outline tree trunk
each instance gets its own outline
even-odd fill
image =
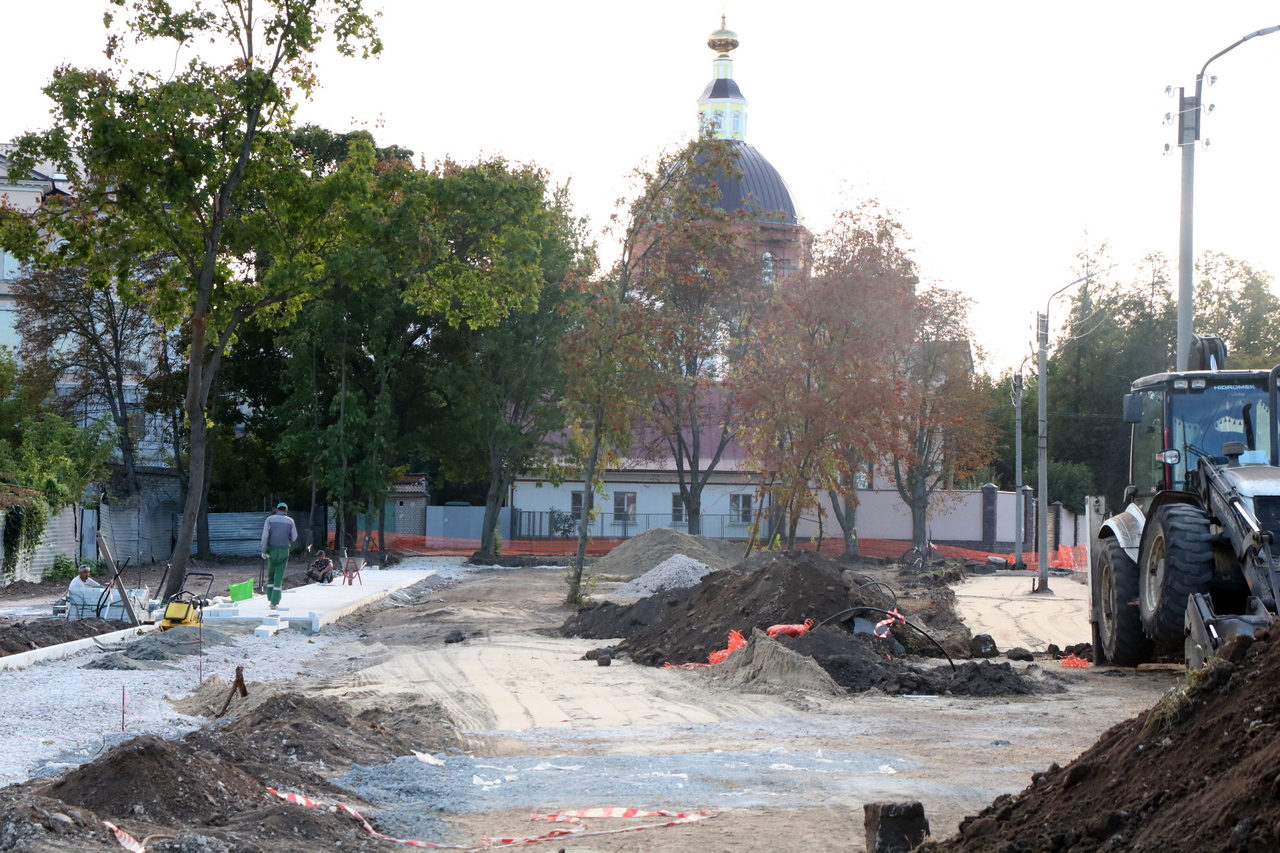
[[[603,441],[603,422],[604,414],[600,407],[596,407],[591,446],[584,472],[584,490],[579,528],[579,537],[574,562],[568,581],[569,591],[566,599],[567,603],[576,605],[581,603],[581,584],[585,563],[587,542],[589,534],[590,516],[594,501],[594,480]]]
[[[509,480],[507,472],[508,464],[506,454],[500,451],[490,451],[490,479],[486,494],[485,511],[482,524],[482,536],[478,555],[487,558],[491,558],[497,555],[496,540],[496,528],[499,521],[499,513]]]
[[[387,548],[386,543],[386,500],[384,495],[384,499],[380,503],[378,517],[378,543],[379,565],[385,569]]]
[[[846,556],[855,557],[859,556],[859,548],[856,530],[858,500],[855,494],[848,494],[842,499],[839,493],[832,488],[828,493],[836,520],[842,532],[844,543],[844,552]]]
[[[201,392],[204,367],[205,333],[206,317],[200,316],[193,323],[190,366],[185,407],[189,429],[189,441],[188,480],[183,512],[172,557],[172,566],[163,597],[168,598],[179,591],[189,562],[196,525],[205,492],[207,437],[205,401]]]
[[[929,494],[925,484],[916,477],[912,477],[911,489],[912,493],[911,509],[912,519],[912,546],[924,550],[927,544],[927,525],[929,501]]]
[[[692,535],[702,535],[701,518],[701,488],[697,486],[696,480],[687,492],[686,506],[687,518],[687,532]]]
[[[196,538],[197,556],[201,559],[207,560],[212,558],[212,553],[208,521],[209,505],[208,498],[211,485],[215,447],[210,443],[207,448],[205,472],[205,477],[202,492],[199,515],[197,519],[197,534]],[[216,426],[209,429],[209,439],[213,439],[216,433]]]

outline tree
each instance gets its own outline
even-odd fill
[[[1273,278],[1264,271],[1256,270],[1249,264],[1220,253],[1205,252],[1198,260],[1196,266],[1199,281],[1196,290],[1195,309],[1197,332],[1203,334],[1215,334],[1223,338],[1228,347],[1229,367],[1241,369],[1249,368],[1270,369],[1280,360],[1280,300],[1272,290]]]
[[[480,474],[488,480],[479,556],[492,558],[497,552],[495,535],[500,510],[517,474],[537,468],[550,469],[559,446],[551,438],[564,427],[562,341],[581,309],[579,283],[594,270],[593,250],[582,231],[582,222],[571,219],[566,193],[557,191],[554,203],[555,227],[548,232],[542,253],[546,281],[533,311],[514,311],[497,326],[475,329],[465,325],[435,337],[435,348],[447,356],[441,389],[454,410],[448,428],[463,444],[440,459],[443,474],[461,479]]]
[[[903,396],[894,421],[901,440],[892,462],[893,479],[899,495],[912,513],[912,546],[923,548],[927,543],[927,520],[935,491],[985,464],[989,460],[992,438],[984,412],[985,390],[974,373],[968,315],[972,300],[956,292],[934,286],[920,294],[914,343],[898,357]]]
[[[158,317],[182,326],[189,336],[185,411],[189,433],[188,489],[167,594],[177,591],[186,565],[204,492],[208,401],[220,360],[244,318],[273,305],[292,311],[317,286],[316,262],[336,233],[338,198],[355,190],[367,160],[348,170],[344,178],[313,184],[292,159],[292,149],[285,135],[296,98],[308,94],[316,81],[310,56],[330,29],[342,54],[375,53],[382,48],[360,0],[228,0],[217,8],[159,0],[135,0],[124,28],[109,35],[107,56],[117,63],[111,71],[60,67],[45,91],[54,102],[52,130],[21,138],[10,162],[18,173],[40,159],[54,162],[70,177],[76,204],[44,206],[30,217],[8,216],[10,236],[25,257],[45,266],[83,266],[98,281],[114,266],[167,252],[174,260],[146,289]],[[190,57],[177,72],[156,73],[127,68],[119,52],[127,37],[171,42]],[[232,57],[221,63],[193,53],[208,40]],[[65,242],[46,256],[40,254],[41,235],[56,235]]]
[[[669,455],[675,465],[680,496],[690,534],[701,533],[701,495],[735,433],[740,412],[728,381],[731,365],[740,361],[753,338],[750,327],[769,293],[763,285],[764,271],[750,244],[758,227],[748,216],[770,216],[770,212],[724,211],[720,182],[740,177],[734,145],[705,133],[688,144],[661,157],[651,171],[638,170],[634,177],[640,188],[629,207],[624,242],[626,295],[637,303],[653,405],[645,423],[657,437],[649,451]]]
[[[19,351],[28,370],[40,370],[60,382],[60,393],[50,401],[64,416],[92,409],[95,421],[103,410],[108,414],[120,459],[120,473],[115,490],[121,495],[132,495],[138,491],[136,448],[144,429],[141,417],[142,388],[155,366],[158,349],[166,344],[145,303],[130,296],[139,283],[154,277],[162,263],[154,260],[120,270],[126,280],[94,285],[83,268],[67,267],[31,271],[14,281],[13,292],[17,299],[17,330],[21,343]]]
[[[815,240],[812,274],[780,285],[758,328],[759,346],[747,353],[736,382],[738,404],[746,411],[762,413],[746,421],[742,437],[752,459],[766,472],[772,506],[779,515],[786,515],[786,541],[792,548],[803,511],[822,511],[817,490],[826,490],[844,535],[847,553],[856,554],[857,483],[892,439],[887,412],[898,402],[893,357],[910,342],[914,278],[912,262],[900,246],[901,226],[888,214],[869,203],[841,213],[832,229]]]
[[[15,359],[9,349],[0,347],[0,508],[5,512],[3,559],[3,574],[11,575],[22,552],[30,552],[38,545],[49,519],[61,509],[82,499],[88,484],[102,474],[102,465],[110,451],[109,425],[101,422],[79,429],[57,415],[40,409],[35,403],[47,389],[24,385]]]

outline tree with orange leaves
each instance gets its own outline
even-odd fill
[[[765,473],[776,520],[784,516],[787,543],[793,546],[799,522],[804,511],[823,512],[816,490],[827,490],[850,555],[856,553],[856,487],[861,469],[890,448],[896,435],[889,412],[899,399],[894,359],[911,339],[914,267],[903,246],[901,225],[871,202],[841,213],[833,227],[815,240],[811,274],[780,287],[760,326],[760,346],[746,357],[737,378],[737,399],[745,411],[754,412],[742,434],[749,451]]]
[[[912,545],[921,549],[927,545],[927,524],[931,502],[937,490],[971,474],[991,459],[994,435],[985,410],[987,398],[980,377],[975,374],[968,316],[972,300],[954,291],[934,286],[920,295],[916,316],[916,340],[896,359],[902,394],[893,419],[898,441],[891,468],[895,486],[912,513]]]

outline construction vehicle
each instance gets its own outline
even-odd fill
[[[184,575],[181,588],[166,601],[162,617],[158,624],[158,630],[162,631],[183,625],[195,625],[201,623],[203,608],[208,605],[214,578],[213,573],[199,572],[189,572]],[[197,578],[207,580],[207,586],[202,596],[188,587],[188,583]]]
[[[1124,421],[1132,426],[1129,481],[1124,511],[1103,521],[1093,545],[1090,575],[1095,661],[1131,667],[1181,647],[1187,667],[1198,668],[1233,634],[1251,634],[1276,622],[1280,577],[1273,555],[1275,532],[1280,529],[1280,442],[1277,438],[1277,386],[1280,370],[1222,370],[1226,348],[1217,337],[1197,337],[1189,371],[1158,374],[1137,379],[1124,399]]]

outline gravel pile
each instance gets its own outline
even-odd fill
[[[682,554],[677,554],[665,560],[643,575],[630,581],[614,590],[611,595],[621,597],[641,597],[672,589],[688,588],[697,585],[705,575],[714,570],[709,565]]]

